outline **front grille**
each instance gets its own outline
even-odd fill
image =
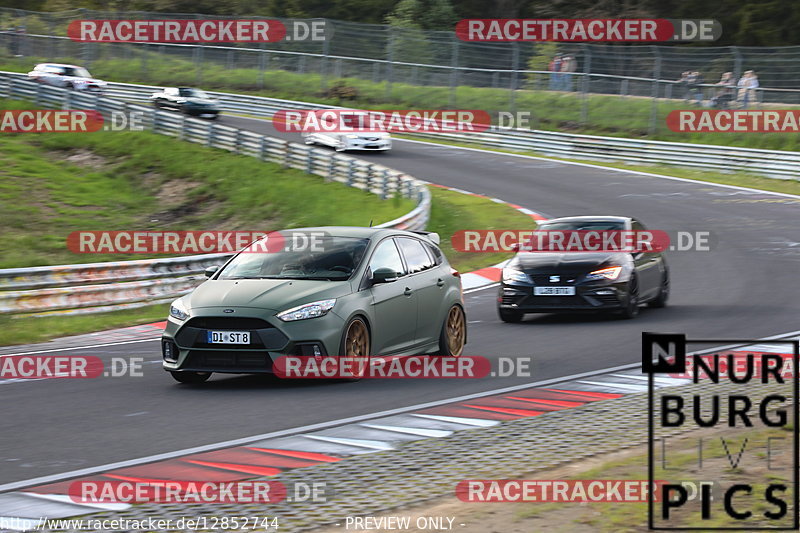
[[[190,351],[185,362],[182,366],[183,369],[210,370],[221,369],[240,370],[251,370],[268,371],[272,369],[272,360],[266,352],[224,351]]]
[[[242,317],[196,317],[189,320],[186,325],[180,328],[175,336],[176,343],[182,348],[208,348],[212,350],[220,349],[221,345],[216,343],[208,343],[207,331],[211,330],[249,331],[251,336],[249,345],[223,345],[225,349],[232,351],[263,350],[279,351],[285,347],[289,340],[281,331],[262,319]]]
[[[585,300],[577,295],[575,296],[530,296],[521,303],[520,306],[542,307],[590,307]]]
[[[535,285],[544,286],[553,286],[570,285],[574,284],[576,279],[581,275],[577,273],[555,273],[551,274],[529,274]],[[560,276],[560,280],[556,282],[550,282],[550,275],[556,275]]]
[[[273,327],[270,323],[262,319],[242,317],[194,317],[189,320],[185,327],[191,327],[203,329],[226,330],[245,330],[271,328]]]

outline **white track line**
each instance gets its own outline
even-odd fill
[[[82,469],[64,473],[45,476],[0,485],[0,492],[4,492],[47,483],[51,483],[81,476],[91,475],[110,470],[134,466],[224,448],[244,445],[261,440],[315,431],[332,427],[405,413],[447,404],[537,387],[547,386],[609,373],[635,369],[641,367],[641,361],[624,365],[507,387],[404,407],[283,430],[159,454]],[[693,352],[694,355],[750,345],[746,343],[721,346]],[[800,330],[759,339],[760,341],[775,340],[800,335]]]
[[[442,144],[434,142],[405,139],[396,139],[397,142],[406,142],[429,145],[439,147],[458,149],[519,158],[548,161],[570,165],[599,169],[623,173],[632,174],[710,186],[778,196],[795,199],[800,199],[800,195],[796,195],[732,185],[658,174],[627,169],[623,169],[595,164],[571,161],[567,161],[555,158],[503,152],[493,150]],[[768,179],[777,179],[775,178],[765,178]]]
[[[8,354],[0,354],[0,358],[4,357],[19,356],[41,353],[46,353],[64,351],[90,349],[102,347],[121,345],[136,343],[157,341],[161,339],[160,335],[151,339],[144,339],[106,343],[73,347],[56,348],[41,350]]]

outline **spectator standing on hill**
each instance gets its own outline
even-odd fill
[[[563,72],[562,77],[562,85],[561,90],[568,91],[573,91],[572,82],[572,75],[577,69],[577,61],[572,55],[568,55],[563,59],[561,71]]]
[[[716,85],[716,94],[710,99],[711,107],[721,109],[727,109],[735,98],[736,83],[732,72],[726,72],[722,74],[720,81]]]
[[[755,100],[755,91],[759,86],[758,76],[751,70],[747,70],[737,84],[738,88],[738,100],[740,103],[742,109],[748,108],[750,102]]]
[[[683,94],[683,100],[688,101],[690,96],[689,91],[688,85],[689,77],[691,73],[690,71],[684,71],[681,75],[681,77],[677,80],[677,84],[680,90]]]
[[[691,71],[687,78],[687,99],[692,98],[696,100],[698,105],[702,107],[703,99],[702,85],[704,82],[704,77],[697,71]]]
[[[560,90],[560,73],[563,63],[561,54],[556,54],[550,64],[549,70],[551,71],[550,78],[550,90]]]

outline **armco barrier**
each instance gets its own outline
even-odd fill
[[[800,152],[753,149],[735,147],[573,134],[542,130],[518,130],[493,126],[486,131],[479,133],[417,133],[421,137],[472,143],[511,150],[530,151],[557,157],[603,161],[613,161],[637,164],[664,164],[705,170],[742,171],[781,179],[800,179]],[[223,110],[230,113],[269,118],[280,109],[336,109],[336,107],[312,103],[211,91],[207,92],[218,99]],[[107,96],[131,103],[149,104],[151,94],[163,88],[158,86],[112,83],[108,85]],[[11,80],[26,80],[25,74],[0,71],[0,95],[7,91]],[[42,103],[49,102],[46,94]],[[15,86],[15,93],[22,91]]]
[[[159,134],[167,135],[294,168],[373,193],[385,199],[397,195],[416,199],[417,206],[407,214],[377,226],[415,230],[425,229],[429,216],[431,201],[430,193],[423,182],[395,170],[348,156],[209,122],[109,98],[38,84],[8,73],[0,73],[0,96],[31,101],[38,106],[50,108],[96,110],[107,116],[112,112],[139,111],[143,113],[145,128]],[[230,256],[222,253],[196,256],[162,259],[10,269],[0,269],[0,313],[25,313],[30,315],[77,314],[108,311],[165,302],[188,292],[204,279],[203,270],[209,266],[223,262]]]

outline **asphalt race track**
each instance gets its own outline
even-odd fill
[[[800,245],[797,240],[798,198],[500,154],[396,140],[392,152],[356,154],[429,181],[507,200],[550,216],[589,214],[619,214],[639,217],[652,229],[713,232],[715,248],[708,252],[675,252],[668,254],[672,277],[671,305],[661,310],[644,309],[637,319],[626,321],[611,317],[531,315],[521,324],[504,324],[495,316],[495,287],[469,293],[466,299],[470,338],[465,354],[489,356],[533,356],[535,364],[532,378],[489,378],[478,380],[367,380],[356,383],[284,382],[268,377],[217,375],[203,387],[181,386],[161,370],[158,340],[57,353],[145,358],[144,377],[7,382],[0,385],[0,403],[6,406],[0,438],[0,484],[348,417],[640,361],[641,331],[682,332],[693,338],[758,338],[797,330],[797,274],[800,270]],[[224,116],[220,123],[299,141],[299,135],[278,133],[265,121]]]

